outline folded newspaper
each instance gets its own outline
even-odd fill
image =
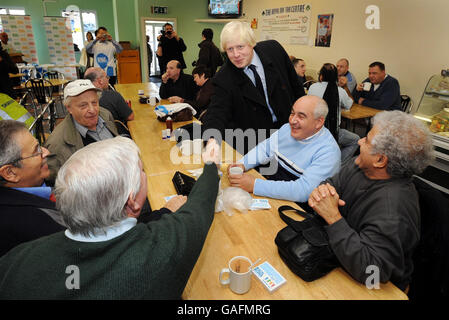
[[[193,116],[197,113],[195,109],[188,104],[186,103],[173,103],[175,104],[162,105],[158,105],[154,110],[154,111],[158,117],[164,117],[168,115],[172,115],[186,108],[187,108],[191,109],[192,113]]]

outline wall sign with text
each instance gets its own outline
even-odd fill
[[[311,4],[294,4],[296,5],[264,9],[259,20],[260,34],[261,40],[275,39],[276,40],[283,44],[292,45],[307,45],[309,41],[311,10]]]

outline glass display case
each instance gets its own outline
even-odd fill
[[[419,104],[414,116],[427,124],[433,136],[433,142],[435,150],[436,159],[432,165],[420,177],[424,179],[439,189],[449,194],[449,70],[442,70],[441,75],[433,75],[429,80],[425,88]]]

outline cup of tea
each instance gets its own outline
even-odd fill
[[[250,259],[244,256],[235,256],[230,260],[228,264],[228,268],[223,268],[220,272],[219,276],[219,280],[222,285],[229,285],[229,287],[234,293],[239,294],[244,294],[249,291],[251,286],[252,272],[252,263]],[[224,277],[227,273],[229,275],[225,280]]]
[[[230,175],[234,176],[238,176],[243,174],[243,169],[239,166],[234,166],[230,168],[229,169],[229,175],[232,176]]]
[[[180,150],[183,156],[189,156],[192,154],[193,150],[193,141],[191,140],[183,140],[181,143]]]
[[[364,82],[363,85],[363,90],[366,91],[370,91],[371,87],[372,84],[369,82]]]

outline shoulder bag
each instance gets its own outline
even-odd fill
[[[327,233],[324,229],[325,222],[320,216],[315,213],[304,212],[296,209],[290,206],[281,206],[278,210],[281,218],[288,226],[279,231],[274,241],[278,247],[278,251],[282,259],[293,272],[305,281],[313,281],[327,274],[335,268],[339,266],[339,262],[329,245]],[[285,215],[282,211],[290,211],[294,211],[306,219],[302,221],[297,221]]]

